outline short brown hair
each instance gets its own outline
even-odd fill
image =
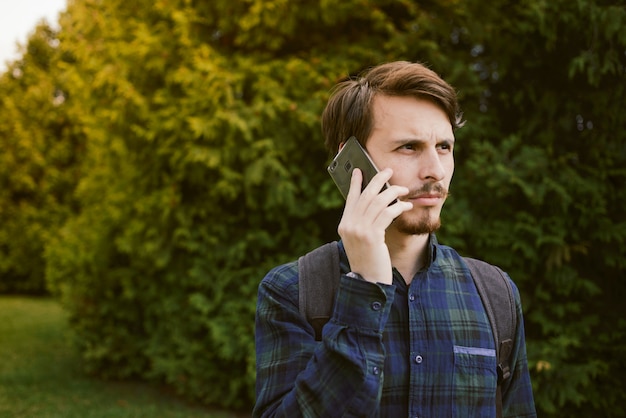
[[[399,96],[430,100],[447,114],[453,129],[461,127],[463,123],[457,99],[456,91],[446,82],[434,72],[422,64],[403,61],[397,61],[379,65],[364,72],[357,77],[339,83],[334,89],[322,115],[322,130],[325,140],[325,144],[331,154],[337,152],[339,145],[351,136],[355,136],[364,146],[371,133],[373,120],[372,109],[373,98],[378,94],[390,96]]]

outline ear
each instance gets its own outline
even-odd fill
[[[338,152],[342,150],[341,149],[345,146],[346,141],[344,141],[339,144]]]

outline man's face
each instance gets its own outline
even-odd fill
[[[440,212],[445,201],[454,170],[453,146],[455,140],[451,124],[445,112],[430,101],[407,97],[394,97],[378,95],[373,100],[373,128],[365,147],[379,169],[392,168],[393,172],[390,183],[407,187],[411,192],[401,199],[413,202],[413,209],[399,216],[390,227],[407,234],[423,234],[434,232],[440,225]]]

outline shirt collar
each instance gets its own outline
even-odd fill
[[[427,268],[431,268],[429,267],[436,261],[437,253],[438,241],[436,237],[435,233],[431,233],[429,238],[428,253],[428,257]]]

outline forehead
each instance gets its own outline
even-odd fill
[[[454,139],[452,126],[444,110],[430,100],[411,97],[405,97],[378,95],[374,99],[372,105],[373,127],[372,135],[379,133],[392,136],[405,135],[409,137],[434,136],[440,139]]]

